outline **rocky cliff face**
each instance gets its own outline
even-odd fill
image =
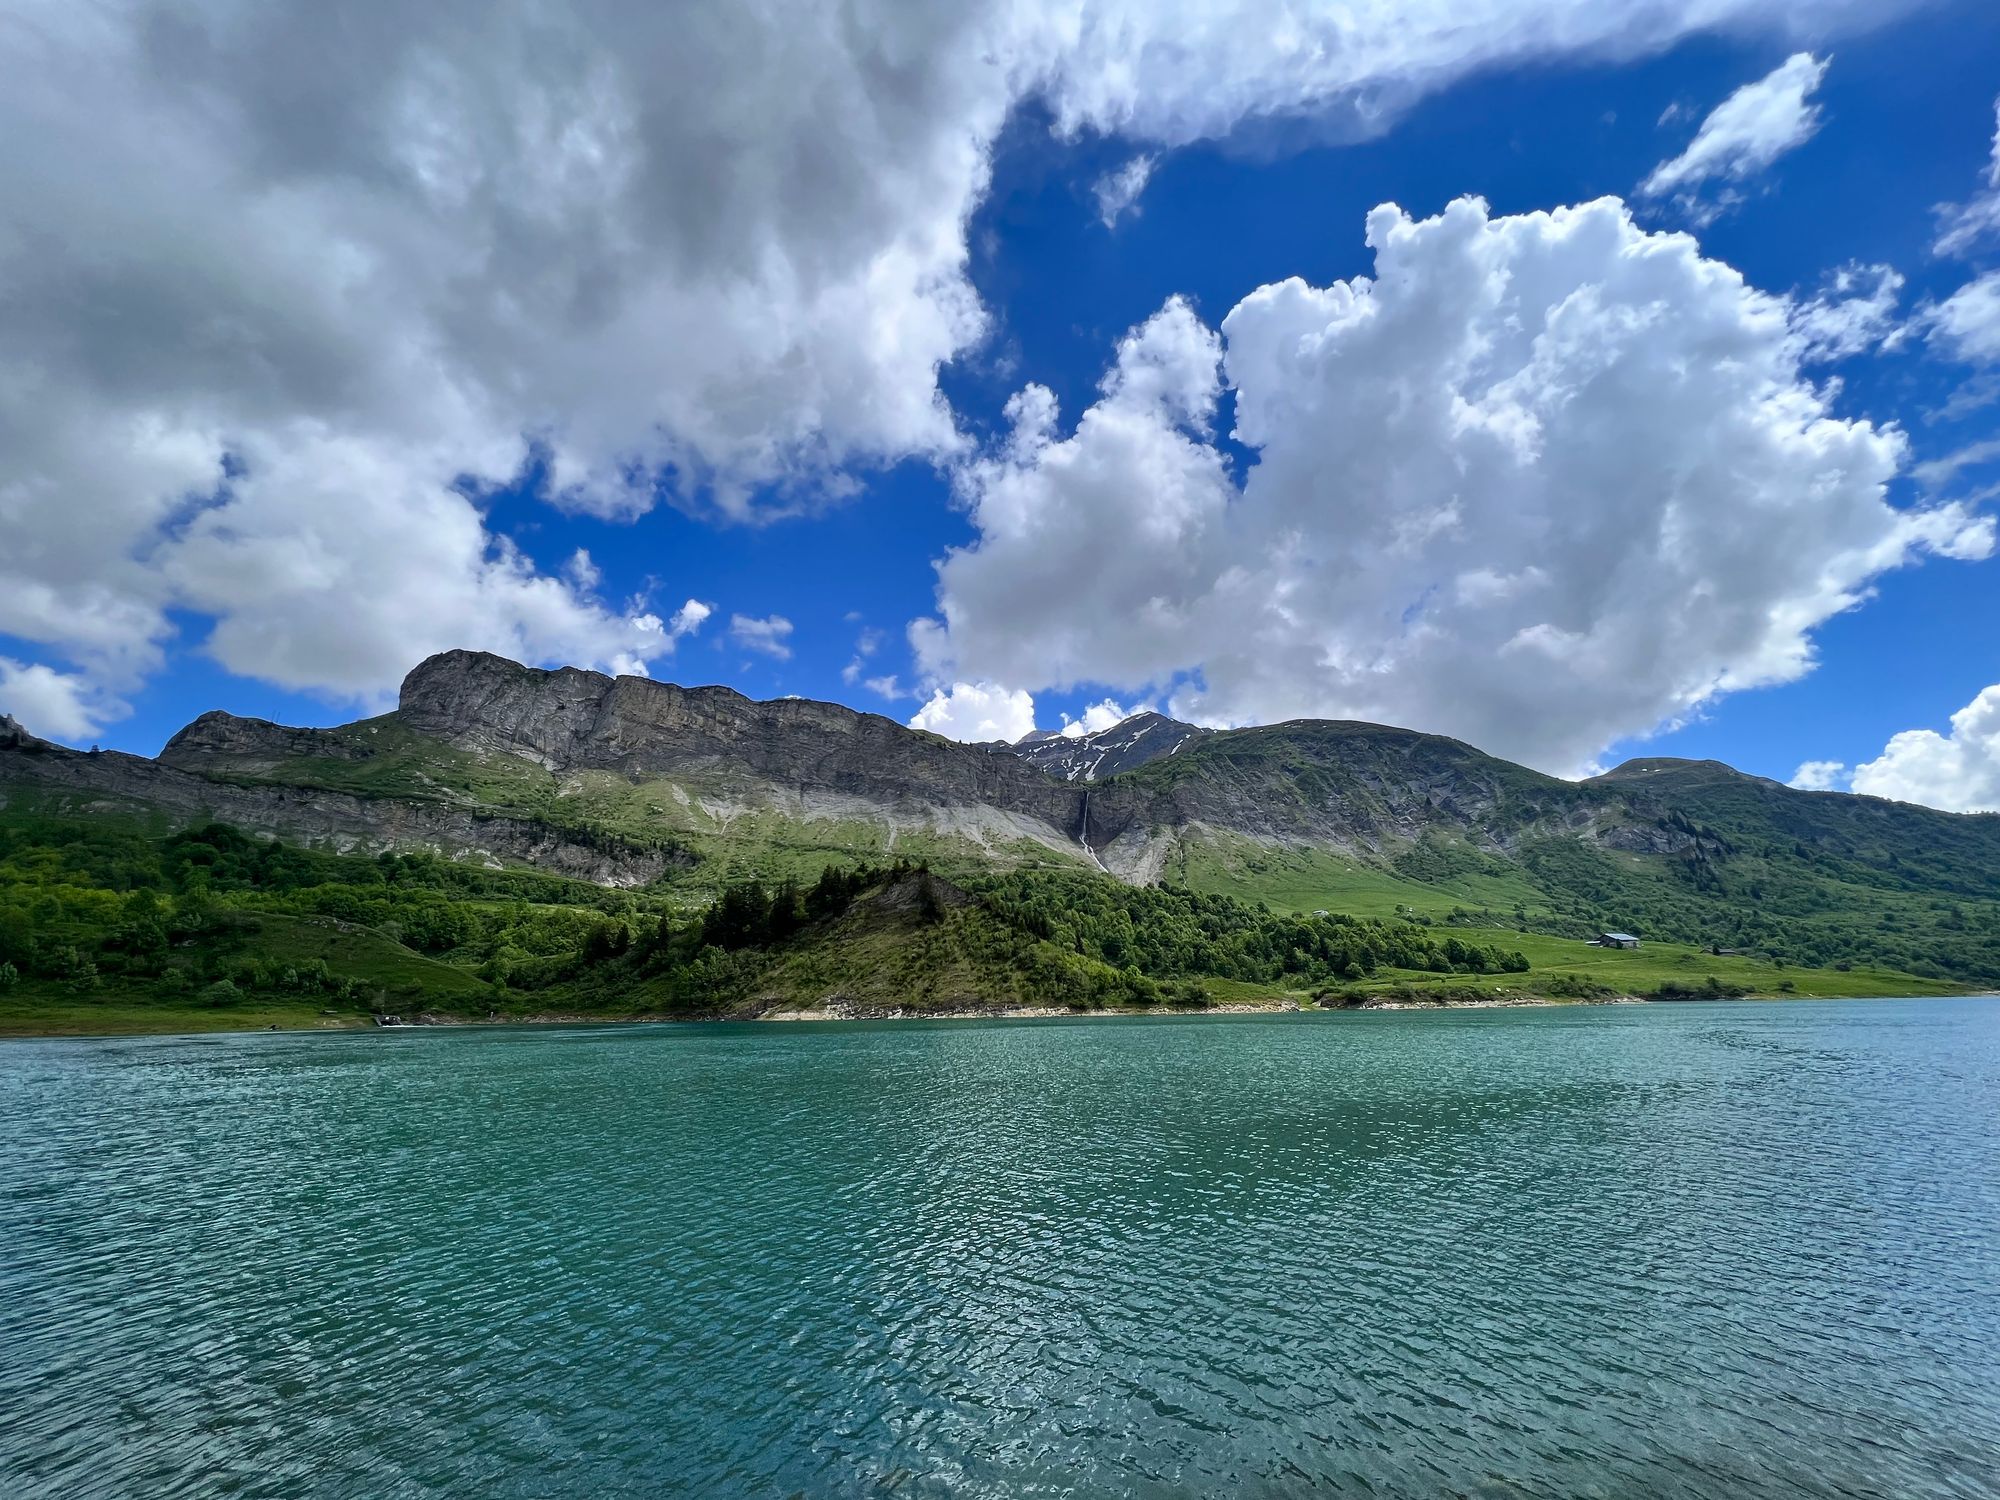
[[[217,822],[339,852],[422,851],[494,865],[524,865],[606,886],[633,887],[649,884],[692,859],[685,850],[553,827],[544,822],[471,807],[410,800],[372,799],[308,787],[234,784],[191,774],[161,762],[114,752],[82,753],[46,743],[0,724],[0,808],[32,804],[37,810],[75,815],[139,814],[184,827]]]
[[[1205,827],[1274,842],[1309,843],[1365,855],[1410,842],[1429,832],[1444,832],[1496,851],[1524,832],[1589,832],[1609,799],[1489,756],[1454,740],[1375,725],[1335,721],[1296,721],[1288,724],[1214,733],[1092,789],[1089,813],[1094,845],[1177,828]]]
[[[483,653],[450,652],[421,663],[405,680],[395,718],[400,726],[467,749],[523,756],[553,771],[604,770],[628,775],[751,778],[794,790],[836,793],[878,802],[987,807],[1030,816],[1069,836],[1078,823],[1079,797],[1024,764],[907,728],[884,717],[802,698],[757,702],[721,686],[689,689],[636,677],[612,677],[574,669],[536,670]]]
[[[157,759],[163,764],[200,773],[213,773],[224,768],[241,773],[253,773],[298,759],[358,760],[365,757],[367,749],[350,735],[328,730],[283,726],[260,719],[239,717],[222,711],[209,711],[186,726],[170,739]]]

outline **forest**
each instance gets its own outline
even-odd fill
[[[914,863],[828,865],[813,883],[734,881],[703,906],[659,892],[612,890],[546,875],[490,869],[420,853],[340,854],[309,850],[214,825],[164,835],[66,819],[0,821],[0,992],[27,985],[81,998],[109,990],[218,1006],[255,994],[312,997],[353,1006],[560,996],[565,1004],[615,1005],[621,988],[641,987],[674,1010],[721,1006],[753,985],[766,965],[800,947],[842,936],[835,924],[865,891],[914,879],[919,923],[978,917],[980,960],[1101,1003],[1154,1003],[1162,983],[1217,979],[1311,987],[1386,973],[1491,974],[1526,972],[1525,956],[1402,920],[1284,914],[1225,896],[1159,887],[1137,888],[1085,874],[1024,871],[948,886]],[[385,978],[380,955],[392,945],[416,959]],[[322,952],[300,953],[299,931],[327,936]]]
[[[413,852],[362,854],[309,849],[217,825],[168,832],[134,822],[0,813],[0,993],[25,1026],[35,1007],[129,1003],[200,1010],[319,1007],[330,1017],[431,1011],[468,1015],[611,1014],[728,1015],[849,994],[877,1006],[907,993],[930,1001],[1086,1008],[1213,1004],[1217,997],[1287,994],[1352,1004],[1373,994],[1478,996],[1502,990],[1580,999],[1625,992],[1898,992],[1894,979],[1835,955],[1809,984],[1794,958],[1748,955],[1700,962],[1662,939],[1681,925],[1675,881],[1661,878],[1655,904],[1629,882],[1618,901],[1649,938],[1640,962],[1603,970],[1593,951],[1526,930],[1518,913],[1308,914],[1177,884],[1131,886],[1092,872],[1044,867],[943,879],[922,861],[830,860],[813,879],[730,878],[702,893],[679,881],[629,890]],[[1974,952],[1991,937],[1968,923],[1958,933]],[[1580,887],[1595,869],[1582,861],[1568,876]],[[1895,911],[1868,938],[1890,938]]]

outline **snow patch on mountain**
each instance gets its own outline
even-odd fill
[[[1005,748],[1050,775],[1069,782],[1094,782],[1177,752],[1186,744],[1214,732],[1149,711],[1132,715],[1107,728],[1074,736],[1039,730]]]

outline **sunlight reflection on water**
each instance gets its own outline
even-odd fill
[[[783,1494],[1696,1496],[1985,1495],[2000,1493],[2000,1006],[1971,1000],[1124,1021],[477,1031],[0,1043],[0,1491],[10,1496]]]

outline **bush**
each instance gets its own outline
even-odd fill
[[[1612,987],[1577,975],[1559,974],[1544,979],[1537,987],[1542,994],[1551,998],[1582,999],[1597,999],[1611,997],[1619,992]]]
[[[202,989],[199,998],[208,1006],[218,1008],[231,1006],[239,1002],[242,997],[242,992],[235,983],[228,979],[220,979]]]
[[[0,963],[0,993],[6,993],[15,988],[19,981],[20,975],[15,965],[10,961]]]
[[[1679,981],[1665,981],[1653,992],[1652,998],[1663,1000],[1692,1000],[1738,998],[1749,993],[1745,986],[1725,983],[1716,976],[1709,976],[1702,985],[1694,985]]]

